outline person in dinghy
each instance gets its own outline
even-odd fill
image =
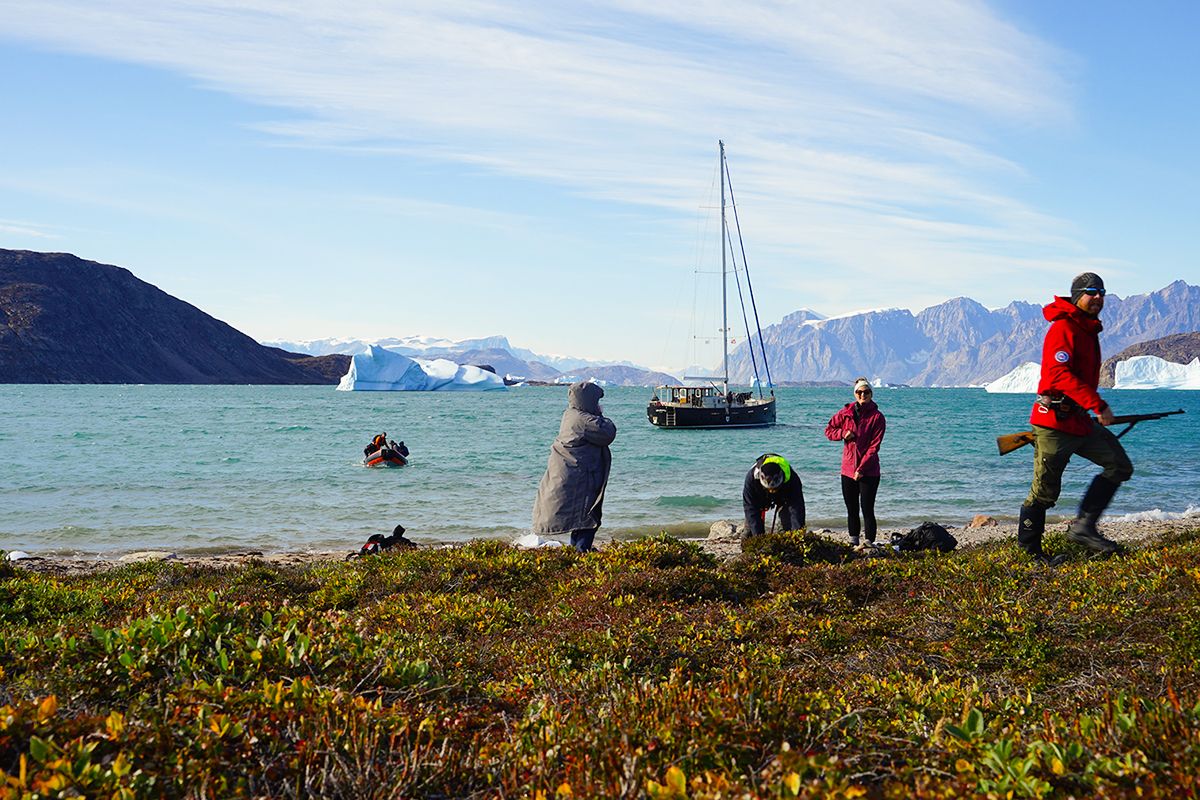
[[[399,444],[393,440],[389,440],[385,432],[374,437],[370,443],[364,449],[364,465],[371,467],[378,466],[403,466],[407,464],[410,452],[402,440]]]

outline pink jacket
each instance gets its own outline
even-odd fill
[[[832,417],[824,432],[830,441],[842,441],[846,431],[852,431],[855,435],[854,440],[844,442],[841,474],[853,479],[857,471],[863,476],[880,476],[880,465],[878,453],[885,431],[885,419],[873,400],[862,405],[857,422],[854,415],[856,403],[850,402]]]

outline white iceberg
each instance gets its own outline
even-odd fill
[[[337,388],[341,391],[473,391],[505,389],[504,380],[494,373],[472,365],[460,365],[445,359],[424,360],[411,358],[371,344],[365,352],[353,355],[348,371],[341,379]]]
[[[985,385],[985,390],[990,393],[1015,393],[1036,394],[1040,377],[1040,364],[1036,362],[1026,362],[1005,375]]]
[[[1170,362],[1155,356],[1135,356],[1116,364],[1115,372],[1114,389],[1171,389],[1200,390],[1200,358],[1193,359],[1188,365]]]

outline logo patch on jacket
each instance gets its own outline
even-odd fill
[[[1059,363],[1067,363],[1070,359],[1070,355],[1067,351],[1063,350],[1058,350],[1054,356],[1055,360]]]

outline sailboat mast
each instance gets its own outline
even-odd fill
[[[727,313],[727,283],[726,279],[728,231],[726,221],[725,174],[725,154],[723,140],[719,140],[720,161],[719,168],[721,175],[721,239],[722,261],[722,331],[724,372],[723,393],[728,398],[729,370],[728,334]]]

